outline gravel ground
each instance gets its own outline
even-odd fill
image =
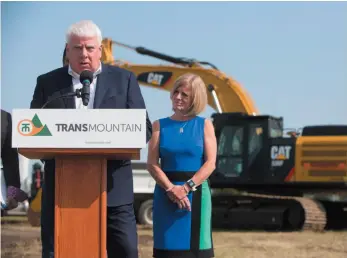
[[[286,258],[314,258],[318,257],[333,258],[347,258],[347,232],[327,232],[321,233],[305,232],[283,233],[251,232],[232,232],[214,231],[213,234],[216,258],[250,258],[254,257],[261,258],[277,257]],[[3,224],[1,235],[1,258],[40,258],[40,229],[31,227],[25,223],[17,223],[15,224]],[[152,230],[139,226],[139,246],[140,258],[150,258],[151,256],[153,242],[152,237]]]

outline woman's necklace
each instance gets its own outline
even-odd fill
[[[186,121],[184,125],[180,127],[180,132],[181,134],[185,131],[183,130],[188,121]]]
[[[185,122],[182,127],[181,125],[179,131],[181,135],[184,131],[184,128],[189,121],[188,119],[186,122],[185,120]]]

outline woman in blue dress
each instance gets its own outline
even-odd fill
[[[154,240],[153,257],[160,258],[207,258],[214,257],[211,223],[212,206],[211,201],[211,193],[207,178],[215,170],[216,154],[216,139],[213,126],[211,121],[199,116],[207,104],[206,86],[200,77],[194,74],[185,74],[177,79],[170,94],[174,115],[153,122],[153,134],[149,143],[148,156],[148,170],[156,182],[154,193],[153,214],[153,236]]]

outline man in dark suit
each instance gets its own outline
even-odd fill
[[[10,113],[5,111],[6,110],[1,110],[1,157],[4,171],[4,175],[5,179],[7,185],[11,185],[15,187],[20,188],[20,183],[19,162],[18,153],[16,148],[12,148],[12,117]]]
[[[12,147],[12,117],[10,113],[5,111],[1,109],[1,156],[5,182],[7,187],[7,202],[4,208],[8,210],[16,208],[18,206],[18,202],[23,202],[28,196],[20,189],[21,184],[20,182],[19,159],[17,149]]]
[[[137,80],[134,74],[126,70],[114,66],[106,65],[100,62],[102,50],[101,39],[101,32],[95,24],[89,21],[82,21],[71,26],[67,33],[66,54],[70,64],[49,72],[38,77],[31,104],[31,108],[41,108],[47,100],[75,90],[82,87],[79,81],[79,74],[84,70],[91,70],[94,74],[94,78],[90,88],[90,100],[87,108],[100,109],[142,109],[146,108]],[[133,205],[133,184],[131,160],[108,160],[107,165],[107,247],[108,258],[138,258],[137,239],[137,231]],[[53,257],[54,238],[54,176],[55,164],[54,160],[45,160],[45,178],[42,188],[42,246],[43,258]],[[80,98],[63,98],[51,102],[45,107],[53,109],[84,108]],[[152,126],[147,113],[147,143],[152,135]]]

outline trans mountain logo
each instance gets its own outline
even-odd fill
[[[32,119],[32,120],[27,119],[21,120],[18,124],[17,128],[19,133],[24,136],[52,136],[51,132],[50,131],[47,126],[42,124],[41,121],[37,115],[36,113]]]

